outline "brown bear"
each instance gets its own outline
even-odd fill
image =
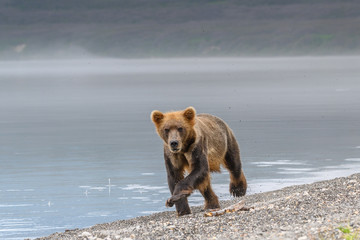
[[[168,183],[172,196],[166,202],[166,206],[171,207],[175,204],[177,212],[179,216],[191,213],[188,203],[187,198],[195,189],[199,189],[205,200],[205,209],[215,209],[220,208],[218,198],[212,189],[210,181],[210,172],[220,172],[220,164],[227,168],[230,174],[230,194],[236,197],[245,195],[247,187],[246,179],[242,170],[239,148],[236,140],[232,131],[226,123],[220,118],[207,114],[196,114],[194,107],[189,107],[184,110],[164,113],[156,110],[151,113],[151,118],[155,125],[157,132],[164,142],[164,154]]]

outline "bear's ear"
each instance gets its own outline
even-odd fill
[[[162,120],[164,118],[164,114],[157,110],[153,110],[155,111],[152,111],[151,116],[152,121],[156,124],[159,124]]]
[[[196,113],[196,111],[193,107],[189,107],[185,109],[183,114],[185,118],[189,121],[193,121],[195,117]]]

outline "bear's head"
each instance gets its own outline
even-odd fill
[[[177,153],[183,150],[192,138],[194,138],[195,133],[193,128],[195,124],[195,118],[196,112],[193,107],[189,107],[185,109],[186,110],[163,113],[155,109],[151,114],[151,118],[154,124],[159,135],[164,141],[164,142],[171,152]]]

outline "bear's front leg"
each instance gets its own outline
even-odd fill
[[[198,146],[194,148],[191,154],[191,162],[192,170],[188,176],[177,183],[173,192],[172,197],[167,200],[167,206],[171,206],[182,199],[187,198],[192,192],[209,179],[209,168],[207,159],[205,154],[200,144]]]
[[[176,186],[176,182],[177,183],[184,179],[184,174],[183,169],[178,169],[173,166],[169,158],[165,155],[165,161],[167,173],[168,184],[171,194],[173,195]],[[191,214],[191,212],[190,208],[188,204],[187,198],[182,196],[175,199],[175,201],[168,199],[165,204],[167,207],[171,207],[175,204],[178,215],[179,216],[185,215],[187,214]]]
[[[166,205],[167,207],[171,207],[175,204],[182,199],[186,199],[193,191],[190,187],[186,186],[187,185],[181,187],[182,183],[181,181],[180,183],[176,185],[174,191],[173,190],[173,195],[166,201]],[[183,190],[180,190],[181,189]]]

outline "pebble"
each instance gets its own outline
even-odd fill
[[[90,237],[93,235],[90,233],[85,231],[85,233],[84,231],[81,235],[81,237]],[[68,230],[67,232],[69,232]]]

